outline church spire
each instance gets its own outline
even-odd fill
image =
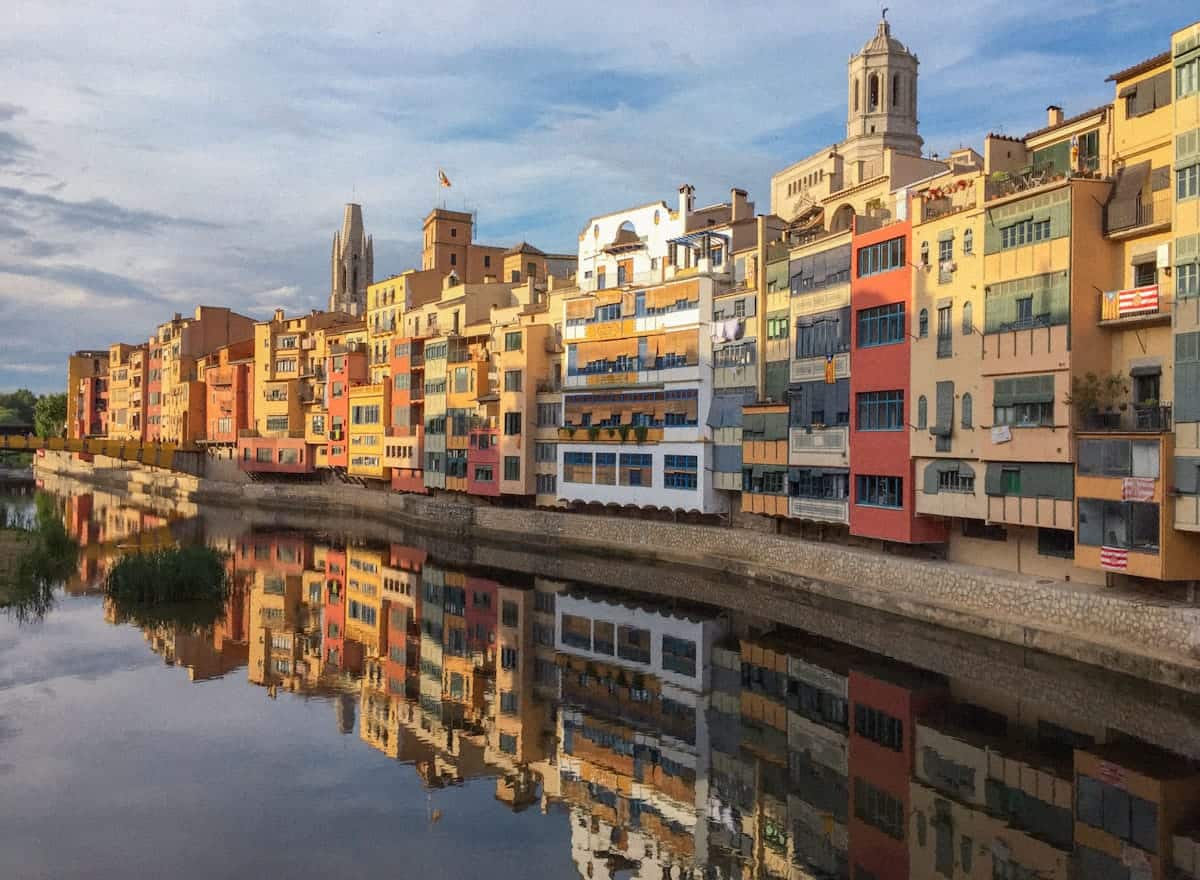
[[[331,290],[328,310],[345,312],[355,316],[366,314],[366,287],[373,282],[373,241],[365,234],[361,206],[355,203],[349,203],[345,205],[341,229],[335,232],[331,262]]]

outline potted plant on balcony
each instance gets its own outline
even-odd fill
[[[617,430],[611,427],[607,429],[607,437],[610,439],[615,439],[617,435]]]
[[[648,435],[648,427],[645,425],[636,425],[633,430],[636,442],[639,444],[644,443]]]
[[[1093,372],[1088,372],[1082,378],[1073,376],[1071,392],[1067,396],[1065,402],[1074,407],[1084,426],[1099,429],[1112,429],[1120,426],[1120,414],[1117,410],[1117,401],[1129,391],[1123,375],[1116,373],[1100,376]],[[1122,401],[1119,408],[1121,412],[1127,409],[1127,403]]]
[[[589,441],[594,441],[598,439],[600,432],[599,426],[592,425],[588,427],[587,433]]]
[[[630,431],[630,426],[625,424],[620,424],[617,429],[619,435],[622,442],[627,442]]]

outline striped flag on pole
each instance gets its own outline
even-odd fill
[[[439,168],[437,172],[438,181],[441,186],[447,188],[451,188],[451,181],[442,169]]]
[[[1117,570],[1126,570],[1128,561],[1128,550],[1103,546],[1101,548],[1100,560],[1102,567]]]

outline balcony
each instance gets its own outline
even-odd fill
[[[1135,202],[1131,211],[1127,203],[1111,203],[1105,207],[1104,232],[1106,236],[1116,239],[1122,239],[1144,234],[1160,229],[1169,228],[1171,221],[1172,203],[1171,192],[1168,188],[1155,196],[1152,200]]]
[[[1124,411],[1104,412],[1091,412],[1082,417],[1079,431],[1093,433],[1109,432],[1120,433],[1166,433],[1172,431],[1172,405],[1132,405]]]
[[[1170,302],[1166,300],[1157,284],[1119,290],[1101,292],[1101,317],[1097,325],[1101,327],[1122,327],[1143,326],[1170,322],[1171,318]]]
[[[989,177],[985,185],[985,200],[990,201],[1032,190],[1067,179],[1068,175],[1056,168],[1053,162],[1044,162],[1036,165],[1029,165],[1013,172],[996,172]]]
[[[788,516],[792,518],[823,522],[839,523],[844,524],[848,523],[848,499],[821,499],[797,497],[791,497],[789,501]]]

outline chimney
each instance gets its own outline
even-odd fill
[[[680,219],[684,221],[686,229],[686,221],[694,206],[694,187],[689,184],[684,184],[679,189],[679,209]]]
[[[1047,126],[1051,127],[1059,125],[1063,122],[1064,117],[1063,110],[1060,106],[1050,104],[1047,108]]]
[[[731,191],[731,213],[730,220],[733,222],[747,218],[749,214],[749,208],[746,191],[734,187]]]
[[[274,322],[284,322],[284,311],[281,307],[274,310],[273,317]]]

